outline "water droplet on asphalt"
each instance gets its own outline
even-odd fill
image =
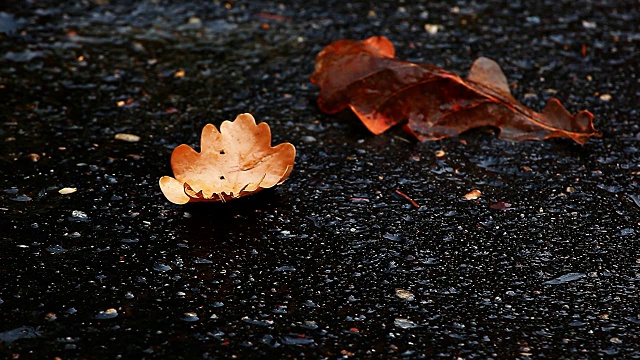
[[[419,327],[419,325],[408,319],[404,318],[396,318],[394,321],[394,325],[400,328],[405,329],[409,329]]]
[[[153,269],[160,272],[166,272],[172,269],[171,268],[171,267],[167,265],[159,263],[155,263],[157,264],[154,264]]]

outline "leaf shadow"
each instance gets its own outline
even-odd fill
[[[268,189],[256,194],[227,202],[207,203],[192,203],[185,205],[185,219],[180,223],[184,238],[193,244],[209,247],[220,244],[227,244],[233,246],[239,245],[239,240],[260,238],[261,233],[265,231],[268,227],[265,221],[266,214],[271,214],[277,209],[285,206],[282,198],[275,189]]]

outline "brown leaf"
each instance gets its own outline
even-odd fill
[[[394,58],[395,52],[392,43],[384,37],[372,37],[363,41],[339,40],[325,47],[316,58],[315,71],[311,78],[311,82],[321,87],[318,103],[322,111],[332,114],[350,107],[371,132],[377,135],[398,124],[407,122],[404,128],[420,140],[434,140],[457,135],[472,128],[490,126],[500,128],[500,138],[515,140],[540,140],[558,137],[568,137],[582,145],[591,137],[601,136],[593,127],[593,115],[586,109],[573,116],[554,98],[550,99],[542,113],[535,112],[521,104],[511,95],[506,78],[497,63],[490,59],[481,57],[474,62],[466,79],[432,65],[415,64]]]
[[[220,125],[220,131],[210,123],[203,128],[201,139],[201,152],[197,152],[185,143],[174,149],[171,159],[171,163],[175,178],[164,176],[160,179],[160,187],[167,200],[177,204],[184,204],[188,202],[211,201],[225,201],[249,195],[284,182],[292,171],[295,158],[295,147],[289,143],[283,143],[271,148],[271,134],[269,126],[265,123],[256,124],[252,114],[241,114],[233,122],[225,121]]]

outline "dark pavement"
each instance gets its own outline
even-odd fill
[[[195,1],[177,5],[167,1],[94,1],[73,2],[9,1],[0,7],[0,354],[11,358],[305,358],[640,358],[640,192],[639,111],[640,7],[633,1],[540,1],[534,8],[517,1],[461,2],[329,2]],[[435,64],[464,75],[475,58],[486,55],[500,63],[517,99],[539,112],[550,97],[556,97],[573,113],[586,108],[595,115],[595,126],[604,136],[580,146],[567,138],[541,142],[507,142],[486,129],[435,142],[417,143],[398,128],[373,137],[353,114],[325,115],[316,107],[318,88],[309,83],[316,54],[330,42],[341,38],[362,39],[374,35],[386,35],[396,46],[399,59]],[[181,142],[198,147],[201,128],[209,122],[217,125],[245,111],[270,124],[274,143],[291,142],[298,148],[296,167],[288,180],[278,188],[225,204],[172,205],[161,195],[157,179],[171,174],[170,153]],[[139,142],[115,140],[117,133],[138,134]],[[464,195],[477,188],[482,194],[477,200],[465,200]],[[61,188],[78,188],[73,194],[59,194]],[[395,190],[418,202],[418,209]]]

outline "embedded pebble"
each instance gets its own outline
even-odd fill
[[[192,312],[187,312],[189,313],[185,313],[183,318],[182,319],[183,321],[190,322],[194,322],[200,320],[196,313]]]
[[[435,35],[443,26],[441,25],[429,24],[425,24],[424,27],[426,32],[431,35]]]
[[[58,192],[63,195],[72,194],[70,193],[75,193],[77,190],[77,188],[73,187],[67,187],[60,189]]]
[[[132,134],[124,133],[119,133],[115,135],[115,139],[127,142],[138,142],[141,138],[140,136]]]
[[[396,289],[395,290],[395,295],[399,298],[405,300],[410,301],[414,300],[414,295],[410,291],[398,288]]]
[[[482,195],[481,191],[475,189],[464,195],[465,200],[466,199],[469,200],[473,200],[477,199]]]
[[[113,308],[109,308],[109,309],[102,311],[99,312],[95,317],[96,319],[100,319],[101,320],[114,318],[118,316],[118,312],[117,310]]]

